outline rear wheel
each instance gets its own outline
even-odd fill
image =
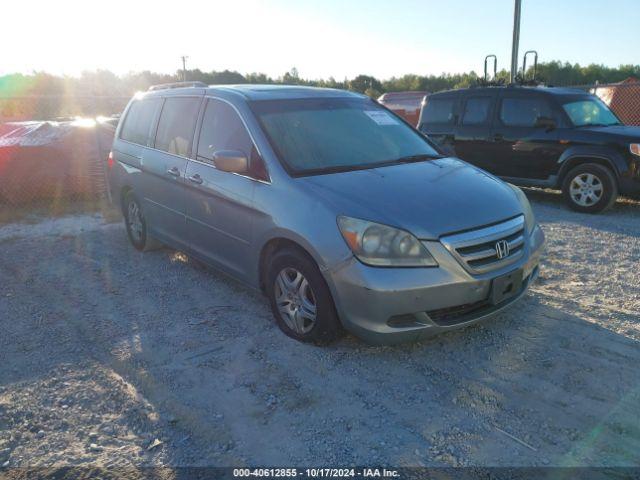
[[[562,189],[565,199],[571,208],[577,211],[587,213],[598,213],[604,211],[612,206],[615,202],[618,195],[617,184],[614,176],[610,169],[598,164],[584,164],[576,167],[567,174],[564,180]]]
[[[287,335],[300,341],[321,344],[329,343],[341,335],[342,330],[329,289],[317,266],[307,255],[293,248],[288,248],[283,250],[275,252],[269,261],[266,282],[266,289],[272,311],[281,330]]]
[[[161,244],[148,235],[147,224],[140,202],[137,197],[133,192],[129,192],[125,197],[124,210],[124,219],[128,237],[132,245],[139,251],[146,251],[161,247]]]

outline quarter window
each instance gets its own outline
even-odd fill
[[[454,120],[454,112],[453,114],[455,100],[452,98],[435,98],[431,99],[427,98],[427,102],[424,108],[422,122],[429,124],[453,124]]]
[[[551,109],[547,101],[541,98],[525,98],[507,97],[502,100],[500,115],[500,119],[503,124],[507,126],[518,127],[531,127],[535,126],[536,120],[540,117],[552,117]]]
[[[487,122],[491,101],[491,97],[469,97],[466,102],[462,121],[462,125],[482,125]]]
[[[155,144],[155,148],[165,151],[172,154],[188,157],[192,140],[198,113],[200,102],[200,98],[194,97],[169,97],[165,101],[158,125]]]
[[[268,180],[266,169],[242,120],[232,106],[220,100],[210,99],[207,104],[198,141],[197,158],[202,161],[212,162],[214,153],[218,151],[228,150],[241,151],[249,160],[249,176],[262,180]]]
[[[154,123],[155,116],[161,102],[161,98],[151,98],[153,99],[138,100],[134,101],[129,108],[122,129],[120,136],[123,140],[138,144],[145,146],[150,146]]]

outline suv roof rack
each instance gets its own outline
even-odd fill
[[[524,55],[522,69],[516,76],[512,83],[507,83],[506,78],[497,78],[497,57],[493,54],[485,56],[484,65],[484,77],[477,78],[470,88],[491,87],[510,87],[527,86],[532,87],[549,86],[537,77],[538,55],[537,51],[533,50],[528,50]],[[527,59],[532,54],[534,58],[532,75],[528,78],[526,77],[527,69]],[[493,75],[490,76],[490,72],[488,69],[490,59],[493,59]]]
[[[492,54],[485,56],[484,65],[484,82],[489,82],[488,70],[487,69],[488,65],[488,61],[491,57],[493,60],[493,71],[494,69],[493,75],[491,78],[491,80],[495,81],[497,76],[497,56],[493,54]]]
[[[497,78],[497,56],[493,54],[485,56],[484,63],[484,76],[476,79],[470,86],[470,88],[488,87],[497,86],[504,86],[505,82],[503,78]],[[490,73],[488,69],[489,59],[493,59],[493,73],[490,77]]]
[[[530,51],[525,52],[523,59],[522,74],[522,80],[527,81],[526,75],[527,73],[527,59],[528,55],[533,54],[534,56],[533,71],[531,81],[535,82],[536,80],[537,73],[538,55],[537,51],[533,50],[528,50]]]
[[[185,82],[176,82],[163,84],[153,85],[148,88],[148,91],[154,91],[168,89],[190,87],[208,87],[208,85],[203,82],[199,81],[187,81]]]

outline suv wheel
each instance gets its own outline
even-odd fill
[[[161,244],[148,235],[146,222],[140,202],[133,192],[129,192],[125,197],[124,208],[124,218],[126,230],[131,243],[138,251],[147,251],[155,248],[159,248]]]
[[[321,344],[329,343],[339,337],[342,330],[329,289],[317,266],[308,256],[294,248],[288,248],[276,252],[269,261],[266,279],[266,289],[273,314],[280,329],[287,335],[300,341]]]
[[[583,164],[571,170],[566,176],[564,180],[562,189],[565,199],[571,208],[577,211],[587,213],[596,213],[601,212],[609,208],[615,203],[618,193],[616,180],[610,169],[598,164]]]

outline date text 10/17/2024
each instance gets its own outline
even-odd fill
[[[366,478],[396,478],[400,476],[397,470],[381,468],[307,468],[303,469],[291,468],[239,468],[233,470],[233,477],[261,477],[272,478],[285,477],[330,478],[355,478],[359,477]]]

